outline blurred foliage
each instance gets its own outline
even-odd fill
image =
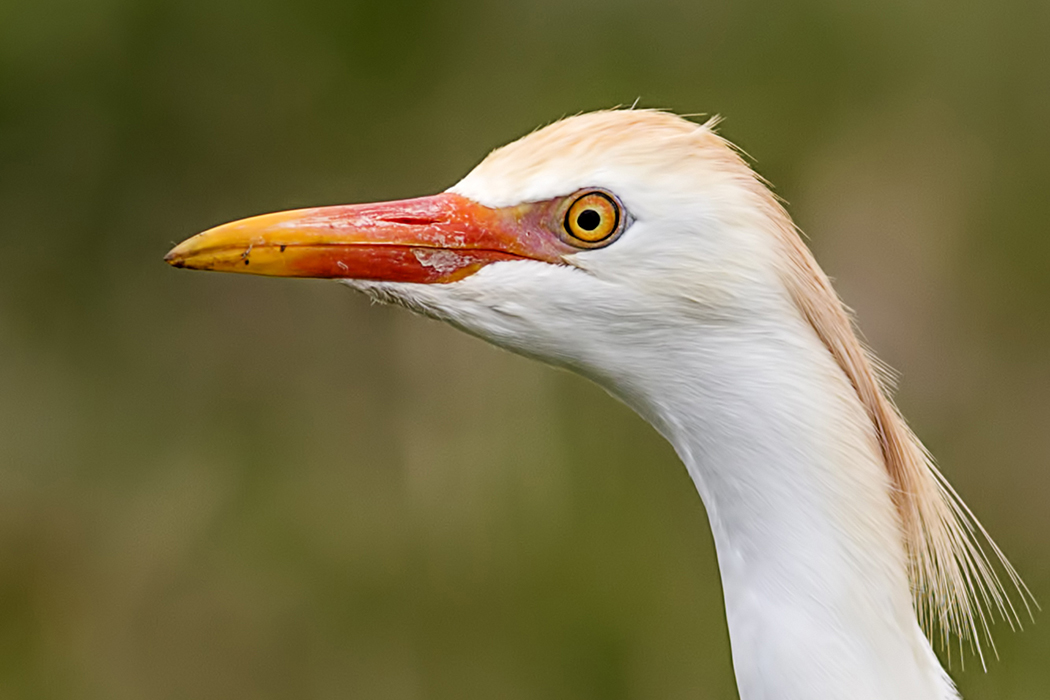
[[[672,451],[641,421],[583,380],[507,355],[436,324],[370,304],[334,284],[180,273],[160,262],[170,244],[219,221],[292,206],[395,198],[438,191],[454,182],[490,149],[558,116],[622,103],[724,114],[723,132],[743,146],[784,196],[876,348],[903,373],[899,401],[948,474],[1044,602],[1050,600],[1050,515],[1047,511],[1050,401],[1050,3],[742,0],[730,3],[589,1],[508,3],[315,0],[2,0],[0,12],[0,696],[7,698],[733,698],[735,693],[714,557],[701,504]],[[973,659],[953,672],[968,698],[1045,698],[1050,690],[1050,633],[1042,621],[1016,635],[1003,628],[987,675]]]

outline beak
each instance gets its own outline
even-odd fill
[[[558,264],[573,249],[541,225],[549,214],[532,204],[493,210],[452,192],[427,197],[383,203],[310,208],[256,216],[212,228],[179,244],[164,257],[174,267],[289,277],[340,278],[426,283],[446,283],[460,280],[492,262],[528,259]]]

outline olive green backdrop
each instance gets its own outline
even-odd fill
[[[582,379],[517,358],[406,312],[373,306],[337,284],[179,272],[160,261],[171,244],[214,224],[269,209],[425,195],[450,186],[489,150],[559,116],[623,103],[726,116],[722,131],[748,151],[790,206],[875,348],[902,373],[899,402],[946,472],[1045,603],[1050,592],[1050,3],[807,0],[802,2],[369,2],[306,0],[0,0],[0,696],[7,698],[149,699],[208,698],[524,699],[735,698],[714,554],[701,503],[671,450],[641,420]],[[953,672],[968,698],[1050,698],[1050,628],[1044,615],[1018,635],[998,624],[999,661],[953,660]]]

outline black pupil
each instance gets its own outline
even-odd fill
[[[586,209],[578,215],[577,223],[580,228],[587,231],[593,231],[601,224],[601,217],[600,213],[593,209]]]

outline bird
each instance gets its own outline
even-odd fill
[[[718,133],[717,118],[700,123],[661,109],[600,110],[563,118],[491,152],[459,182],[440,194],[396,201],[319,207],[259,215],[217,226],[178,244],[164,259],[174,267],[289,277],[330,278],[371,297],[442,321],[502,348],[583,375],[634,410],[673,446],[705,505],[715,545],[738,692],[742,700],[951,700],[960,695],[933,649],[972,646],[980,656],[994,617],[1020,625],[1019,611],[1038,607],[1019,575],[938,469],[891,399],[888,372],[861,343],[853,320],[787,212],[741,151]]]

